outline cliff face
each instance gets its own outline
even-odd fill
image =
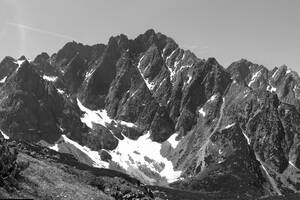
[[[218,63],[215,58],[201,59],[188,50],[181,49],[174,40],[160,33],[149,30],[132,40],[123,35],[110,38],[107,45],[102,44],[89,46],[74,42],[70,42],[52,56],[42,53],[29,63],[24,57],[17,60],[7,57],[0,64],[2,82],[0,96],[0,128],[7,137],[43,144],[57,151],[72,154],[80,161],[90,165],[118,170],[135,177],[147,184],[171,185],[176,188],[195,191],[230,193],[252,197],[277,194],[286,194],[299,191],[299,172],[300,162],[299,153],[300,87],[299,76],[285,66],[270,71],[265,67],[243,59],[233,63],[226,69]]]

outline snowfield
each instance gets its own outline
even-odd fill
[[[181,175],[181,171],[175,171],[173,167],[172,162],[163,157],[160,153],[161,148],[162,144],[154,142],[150,139],[150,132],[146,132],[148,133],[140,137],[136,140],[132,140],[124,136],[124,140],[119,140],[118,147],[114,150],[110,151],[111,156],[113,161],[117,163],[126,170],[130,170],[132,168],[138,170],[142,173],[139,169],[140,166],[146,166],[152,171],[158,173],[161,177],[165,177],[168,182],[173,182],[179,179],[180,175]],[[155,183],[155,180],[148,179],[150,182]],[[176,147],[174,142],[170,144]]]
[[[143,167],[147,167],[151,171],[156,173],[162,177],[165,177],[168,182],[172,182],[177,181],[181,174],[181,171],[175,171],[171,162],[161,155],[160,151],[162,147],[162,144],[154,142],[150,139],[150,132],[146,132],[148,133],[140,137],[136,140],[133,140],[124,136],[123,140],[118,139],[119,141],[117,148],[111,151],[108,151],[112,157],[112,161],[116,162],[123,168],[129,172],[139,173],[141,175],[150,183],[155,183],[156,180],[149,177],[139,168]],[[105,110],[99,111],[101,110],[95,111],[91,110],[82,105],[78,98],[77,102],[80,109],[85,113],[81,120],[84,123],[90,128],[93,129],[93,123],[99,124],[106,127],[109,123],[115,122],[124,126],[131,127],[137,127],[133,123],[117,120],[110,119]],[[74,146],[90,155],[96,163],[99,158],[99,161],[103,162],[93,151],[92,156],[91,151],[86,148],[88,147],[81,147],[73,141]],[[168,140],[172,147],[176,148],[178,141],[175,140],[177,134],[173,134]],[[64,136],[65,141],[72,142]]]

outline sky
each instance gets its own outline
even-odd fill
[[[151,28],[172,38],[184,49],[189,49],[200,58],[214,57],[225,67],[237,60],[244,58],[256,63],[264,65],[270,69],[285,64],[292,69],[300,73],[300,0],[294,0],[179,0],[42,0],[0,0],[0,61],[7,55],[17,58],[23,55],[32,59],[41,52],[46,52],[50,54],[56,52],[66,43],[73,40],[86,44],[107,43],[110,37],[123,33],[132,39]]]

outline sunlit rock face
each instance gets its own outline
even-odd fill
[[[17,59],[6,57],[0,64],[0,123],[1,137],[8,139],[21,139],[46,145],[52,150],[71,154],[80,161],[94,167],[118,170],[137,178],[144,184],[169,186],[183,190],[230,193],[240,197],[257,197],[275,194],[280,195],[300,191],[299,179],[300,105],[300,84],[298,74],[284,65],[270,71],[265,67],[243,59],[235,62],[225,69],[215,58],[201,59],[188,50],[181,49],[174,40],[153,30],[149,30],[132,40],[123,35],[109,38],[108,44],[100,44],[89,46],[74,42],[67,43],[63,48],[53,55],[42,53],[30,62],[24,57]]]

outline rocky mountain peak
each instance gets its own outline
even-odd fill
[[[7,57],[0,64],[0,78],[6,78],[1,81],[0,104],[0,128],[9,138],[41,143],[56,151],[71,154],[81,162],[99,168],[108,168],[128,173],[146,184],[157,184],[183,190],[219,194],[229,194],[246,199],[257,198],[266,195],[287,194],[299,191],[299,163],[300,97],[300,79],[296,73],[283,66],[270,71],[265,67],[244,59],[234,62],[226,69],[213,57],[206,59],[199,58],[189,50],[182,49],[172,38],[151,29],[133,39],[122,34],[110,38],[107,44],[85,45],[74,41],[68,43],[50,57],[47,53],[41,53],[31,63],[24,58],[17,60]]]

